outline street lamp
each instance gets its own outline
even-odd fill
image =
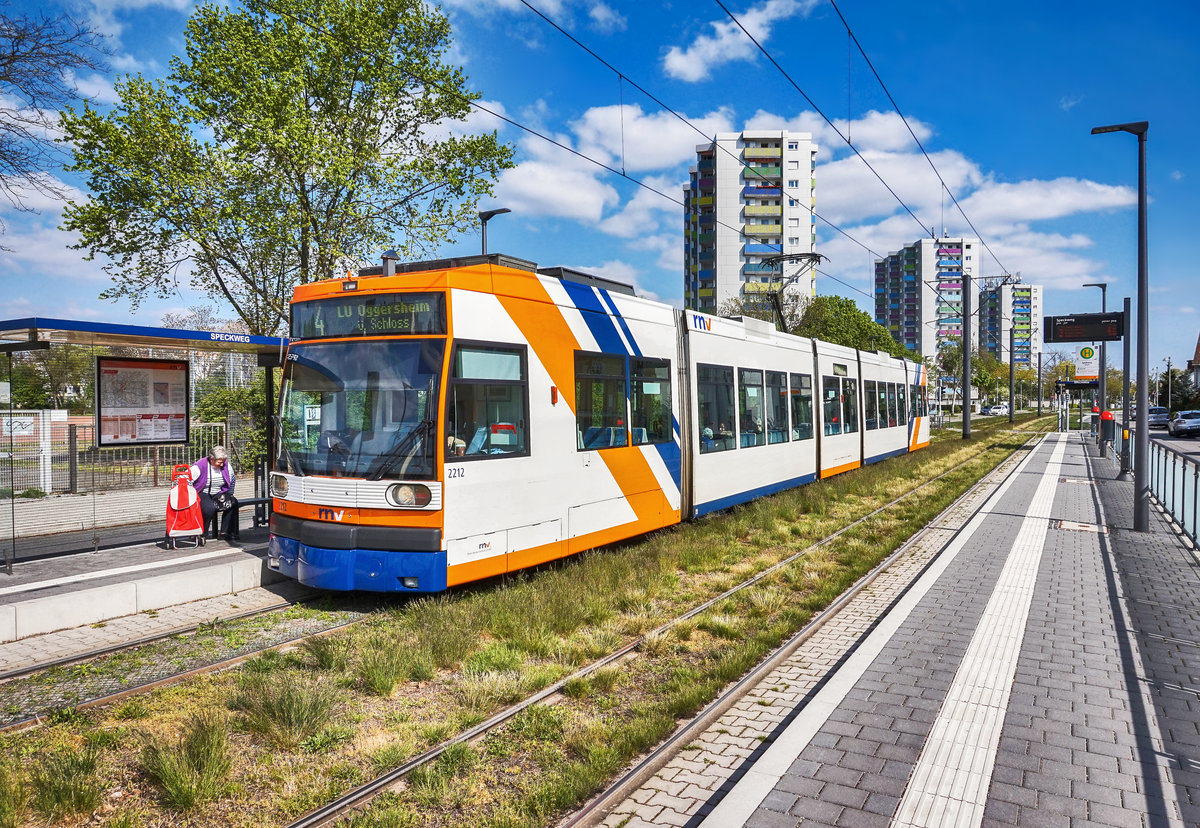
[[[478,214],[481,221],[482,239],[482,254],[487,255],[487,222],[494,216],[511,212],[510,208],[499,208],[480,212]]]
[[[1147,120],[1092,128],[1091,133],[1127,132],[1138,137],[1138,324],[1136,424],[1134,462],[1135,489],[1134,508],[1134,531],[1149,532],[1148,456],[1149,452],[1147,383],[1149,371],[1148,356],[1148,288],[1146,162],[1146,141],[1149,125]]]
[[[1101,414],[1107,410],[1106,391],[1107,382],[1106,367],[1106,343],[1101,340],[1100,345],[1099,396],[1099,407]],[[1085,283],[1083,287],[1097,287],[1101,289],[1102,295],[1102,313],[1106,312],[1106,297],[1107,283]],[[1099,424],[1097,430],[1099,445],[1099,454],[1102,458],[1106,456],[1106,448]]]

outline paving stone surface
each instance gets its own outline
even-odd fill
[[[1150,533],[1132,532],[1133,480],[1119,480],[1112,459],[1102,459],[1077,435],[1048,438],[1002,494],[988,505],[990,514],[767,793],[739,824],[761,826],[981,825],[986,826],[1200,826],[1200,561],[1162,515],[1152,508]],[[604,826],[682,824],[698,826],[723,799],[738,796],[738,784],[843,661],[845,654],[948,540],[946,529],[965,519],[966,505],[933,523],[929,536],[853,602],[634,794],[605,817]],[[970,731],[933,747],[948,753],[941,777],[916,780],[913,772],[1021,531],[1037,484],[1049,471],[1054,473],[1053,499],[1041,547],[1015,663],[990,768],[953,765],[959,750],[967,763]],[[896,812],[911,785],[942,792],[942,811],[924,810],[899,823]],[[968,789],[972,772],[986,783],[984,801],[973,803],[955,792]],[[996,473],[973,492],[972,508],[995,492],[1001,476]],[[1066,446],[1059,465],[1049,467],[1050,448],[1061,440]],[[695,784],[683,790],[670,786],[685,768]],[[652,790],[657,810],[651,813],[637,804]],[[985,666],[972,662],[963,675],[969,684]]]

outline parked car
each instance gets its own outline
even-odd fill
[[[1194,410],[1178,411],[1166,424],[1169,435],[1180,437],[1200,435],[1200,411]]]
[[[1153,406],[1148,408],[1147,414],[1148,416],[1148,426],[1151,428],[1161,427],[1166,429],[1168,422],[1168,412],[1166,408],[1159,406]]]
[[[1003,415],[1007,416],[1009,413],[1009,408],[1006,402],[994,405],[982,407],[980,413],[983,415]]]

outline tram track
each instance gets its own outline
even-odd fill
[[[630,656],[649,639],[663,634],[827,545],[969,464],[973,460],[964,461],[844,526],[811,545],[791,555],[631,641],[618,650],[590,664],[437,745],[288,824],[287,828],[324,828],[368,804],[375,797],[398,786],[416,770],[430,765],[454,745],[478,741],[529,708],[557,697],[565,685]],[[748,673],[730,685],[696,715],[560,826],[591,825],[591,817],[661,766],[669,756],[698,731],[716,719],[746,691],[786,659],[901,557],[908,553],[914,543],[931,532],[952,532],[944,543],[949,543],[987,500],[982,496],[952,530],[939,520],[915,534],[836,599]],[[1020,465],[1014,458],[1030,451],[1043,432],[1031,437],[999,465],[1009,464],[1004,480]],[[954,500],[941,514],[950,514],[973,495],[978,496],[975,485]],[[933,564],[936,554],[920,571]]]
[[[197,676],[225,670],[271,651],[283,651],[296,647],[305,640],[333,633],[358,623],[369,615],[364,611],[348,622],[334,624],[314,631],[307,629],[264,647],[258,647],[147,681],[66,704],[44,703],[48,700],[43,696],[37,701],[27,704],[23,717],[0,722],[0,734],[14,733],[40,724],[57,710],[65,708],[82,711],[100,707],[182,682]],[[247,621],[286,611],[308,600],[322,597],[319,591],[307,590],[296,597],[197,624],[183,625],[136,640],[123,642],[0,674],[0,686],[8,689],[4,695],[10,706],[17,704],[14,686],[18,683],[58,669],[80,668],[86,673],[86,666],[106,657],[115,656],[158,644],[174,638],[191,637],[209,628]]]

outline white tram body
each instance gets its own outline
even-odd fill
[[[768,323],[707,316],[636,297],[625,286],[566,270],[539,270],[530,263],[497,255],[401,266],[395,274],[369,268],[358,277],[297,287],[282,394],[277,461],[271,477],[274,511],[268,561],[273,568],[312,586],[340,590],[429,592],[560,558],[928,445],[923,372],[911,362],[776,332]],[[864,381],[912,407],[885,429],[864,421]]]

